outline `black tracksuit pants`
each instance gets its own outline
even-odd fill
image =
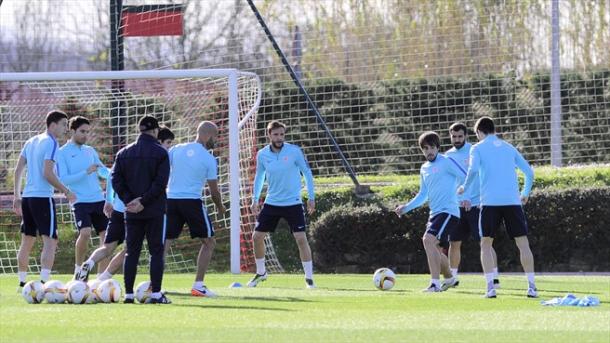
[[[124,263],[124,276],[126,293],[134,293],[133,289],[136,277],[138,264],[144,239],[146,236],[150,258],[150,277],[152,292],[160,292],[164,269],[164,234],[163,230],[164,220],[164,216],[157,216],[150,218],[139,219],[129,218],[126,219],[126,244],[127,252]]]

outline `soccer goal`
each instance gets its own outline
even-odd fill
[[[175,143],[194,141],[198,123],[203,120],[213,121],[219,126],[219,135],[213,152],[219,163],[219,185],[229,212],[222,216],[218,215],[210,199],[205,200],[216,229],[218,259],[229,249],[231,272],[249,271],[254,264],[253,250],[251,240],[255,219],[249,209],[256,161],[256,116],[262,93],[260,78],[255,74],[232,69],[168,70],[36,73],[0,73],[0,93],[5,94],[0,99],[0,125],[3,137],[0,152],[1,169],[10,174],[18,158],[21,147],[28,138],[44,130],[44,116],[50,109],[61,109],[70,116],[83,115],[92,121],[92,134],[88,143],[97,149],[103,162],[110,166],[117,151],[137,138],[137,122],[143,115],[152,115],[176,134]],[[270,271],[283,272],[269,238],[266,258]],[[69,209],[64,200],[58,197],[59,222],[70,223]],[[7,178],[3,191],[7,197],[12,191],[12,181]]]

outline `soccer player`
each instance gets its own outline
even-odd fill
[[[213,148],[218,131],[217,125],[209,121],[203,121],[198,125],[196,141],[177,145],[170,149],[169,153],[170,165],[170,177],[167,190],[166,238],[165,243],[166,253],[173,241],[179,237],[185,223],[188,224],[191,238],[198,238],[201,242],[197,263],[197,273],[190,294],[200,297],[214,297],[217,295],[204,285],[204,278],[215,247],[214,229],[211,220],[207,213],[205,201],[202,200],[202,192],[206,182],[209,186],[211,197],[221,215],[226,211],[222,201],[221,194],[218,188],[217,165],[216,158],[207,150]]]
[[[528,283],[527,296],[537,298],[537,292],[534,277],[534,261],[527,236],[528,228],[524,211],[522,205],[526,204],[533,184],[534,172],[530,166],[516,148],[496,136],[494,121],[488,117],[481,117],[476,123],[474,129],[480,142],[472,147],[470,153],[470,164],[466,179],[458,189],[458,194],[467,193],[477,180],[480,184],[480,193],[481,205],[479,225],[481,240],[481,255],[482,265],[487,284],[486,298],[496,298],[496,292],[493,281],[494,277],[493,268],[494,268],[492,246],[496,232],[503,220],[509,236],[514,240],[520,252],[520,260],[527,277]],[[525,182],[523,190],[519,194],[519,187],[516,170],[518,168],[525,174]]]
[[[13,208],[16,214],[22,217],[21,230],[21,244],[17,255],[18,265],[19,286],[23,287],[26,282],[29,256],[38,234],[42,236],[43,244],[41,259],[42,269],[39,277],[43,283],[49,280],[54,261],[57,244],[57,227],[55,207],[53,192],[54,188],[63,193],[71,204],[78,199],[58,178],[55,172],[55,166],[59,148],[57,139],[62,138],[67,130],[67,115],[63,112],[55,110],[50,112],[46,116],[46,131],[29,139],[25,144],[20,154],[14,173],[14,197]],[[22,176],[27,165],[26,184],[21,194]]]
[[[83,281],[87,281],[91,271],[97,262],[108,257],[113,253],[117,246],[123,242],[125,237],[125,219],[124,214],[125,210],[125,206],[115,193],[112,187],[111,179],[109,179],[107,184],[106,195],[106,204],[110,204],[110,207],[105,206],[104,213],[109,220],[108,221],[105,238],[102,246],[94,251],[91,255],[82,265],[79,273],[77,273],[75,279]],[[123,266],[126,249],[123,249],[115,255],[102,273],[98,274],[98,279],[103,281],[109,279]]]
[[[253,200],[251,207],[252,211],[257,216],[257,222],[253,236],[256,267],[256,274],[248,284],[248,287],[256,287],[258,283],[267,279],[267,273],[265,267],[265,245],[264,240],[267,234],[274,231],[280,219],[286,218],[297,244],[305,274],[306,288],[314,288],[312,256],[305,232],[306,226],[304,211],[301,195],[301,174],[304,176],[308,194],[307,210],[310,215],[315,211],[315,199],[313,177],[307,161],[303,153],[299,147],[285,142],[286,125],[278,121],[272,121],[267,126],[267,132],[270,144],[258,151],[256,172],[254,181]],[[259,207],[259,199],[266,178],[268,184],[267,195],[261,211]]]
[[[85,259],[93,227],[100,238],[100,242],[104,242],[108,220],[104,213],[105,208],[110,204],[105,204],[104,197],[99,181],[99,177],[107,179],[109,175],[109,171],[100,160],[97,152],[93,147],[86,145],[91,129],[90,121],[81,115],[69,119],[69,127],[72,137],[59,150],[58,163],[60,180],[77,196],[78,200],[72,207],[74,221],[78,234],[75,244],[75,278],[79,273],[81,266]],[[100,263],[100,270],[104,270],[108,262],[107,260]]]
[[[129,145],[119,151],[111,174],[113,188],[126,206],[125,218],[126,226],[126,242],[127,252],[124,263],[125,295],[125,303],[134,303],[134,293],[133,288],[137,271],[137,266],[144,238],[146,235],[150,257],[151,303],[158,304],[168,304],[172,302],[161,291],[164,265],[163,230],[163,218],[166,206],[166,196],[165,191],[168,182],[170,169],[168,153],[157,141],[159,126],[158,122],[154,117],[146,116],[139,121],[139,129],[141,133],[136,142]]]
[[[440,139],[436,132],[425,132],[419,136],[419,146],[427,161],[420,167],[420,189],[416,196],[406,204],[396,207],[395,212],[398,216],[404,215],[410,211],[421,206],[428,200],[430,209],[429,219],[422,239],[428,262],[431,278],[431,285],[422,291],[427,292],[441,292],[440,274],[441,270],[445,278],[445,283],[450,284],[454,283],[450,270],[447,257],[441,251],[440,242],[447,242],[447,236],[459,222],[460,214],[457,196],[452,190],[464,180],[465,173],[456,162],[439,153]]]
[[[469,196],[458,196],[458,200],[460,204],[460,220],[454,231],[449,233],[449,263],[453,278],[453,284],[443,283],[442,287],[444,291],[450,287],[458,286],[458,270],[461,258],[461,245],[462,241],[467,240],[470,235],[474,241],[480,242],[478,226],[479,219],[480,191],[478,183],[474,182]],[[457,162],[464,171],[468,169],[472,144],[467,141],[467,129],[464,124],[459,122],[451,125],[449,129],[450,138],[453,147],[444,154],[446,156]],[[495,251],[492,246],[492,252],[494,263],[493,274],[494,272],[494,285],[496,289],[500,287],[498,276],[497,259]]]

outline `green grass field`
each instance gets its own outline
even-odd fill
[[[163,282],[173,305],[137,305],[114,304],[76,305],[27,304],[16,291],[16,276],[0,276],[0,342],[143,342],[237,341],[248,342],[376,341],[443,342],[469,341],[524,342],[610,342],[610,276],[539,276],[537,280],[541,299],[525,298],[525,281],[522,275],[501,275],[502,286],[497,299],[482,299],[484,280],[480,275],[462,275],[460,287],[442,293],[426,294],[419,291],[427,285],[428,277],[423,275],[399,275],[395,288],[384,293],[373,288],[370,275],[316,275],[318,289],[306,290],[301,275],[273,275],[256,289],[239,288],[231,289],[227,286],[234,281],[246,283],[249,275],[210,274],[206,284],[220,295],[215,299],[194,298],[189,293],[193,275],[169,274]],[[578,296],[593,295],[600,298],[602,306],[590,308],[543,307],[539,300],[565,295],[569,291]],[[71,276],[61,275],[53,278],[66,282]]]

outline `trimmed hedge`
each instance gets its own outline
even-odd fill
[[[311,227],[310,233],[316,268],[322,272],[370,272],[382,266],[390,267],[401,273],[427,273],[428,269],[425,254],[421,241],[429,209],[421,208],[399,219],[390,209],[379,204],[359,207],[344,206],[336,207],[322,215]],[[534,193],[525,208],[530,228],[530,241],[537,271],[610,271],[610,207],[606,205],[610,196],[610,187],[596,189],[573,189],[554,191],[539,191]],[[500,271],[521,271],[518,250],[502,229],[494,242]],[[463,243],[461,270],[467,272],[481,272],[478,244],[471,242]]]

